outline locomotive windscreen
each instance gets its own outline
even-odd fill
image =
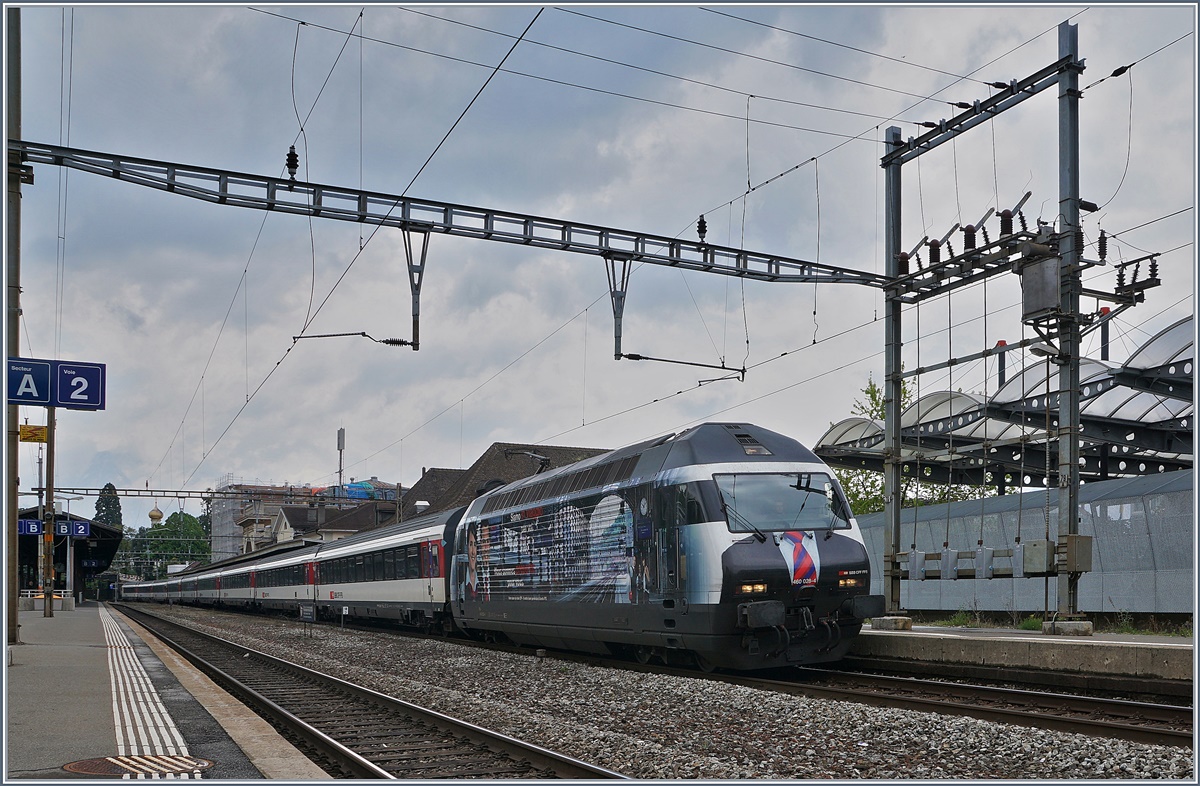
[[[829,476],[820,472],[793,472],[789,473],[742,473],[716,474],[714,478],[720,492],[730,531],[735,532],[817,530],[844,529],[851,527],[848,510]]]

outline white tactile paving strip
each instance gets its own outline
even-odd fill
[[[108,758],[111,764],[129,772],[123,775],[124,779],[199,778],[202,761],[190,758],[184,739],[139,660],[130,641],[107,608],[101,607],[100,613],[108,650],[108,662],[118,751],[117,756]]]

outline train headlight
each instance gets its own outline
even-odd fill
[[[839,579],[839,589],[861,588],[865,586],[865,581],[863,577],[859,576],[853,576],[851,577],[843,577]]]
[[[739,587],[739,594],[746,595],[765,594],[767,591],[767,586],[765,582],[748,582],[746,583],[742,583]]]

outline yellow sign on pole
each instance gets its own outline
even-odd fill
[[[47,443],[47,426],[19,425],[19,440],[22,442],[32,442]]]

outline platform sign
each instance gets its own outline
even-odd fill
[[[37,360],[9,357],[7,364],[8,389],[7,398],[9,404],[20,404],[50,406],[52,399],[51,383],[52,377],[52,361]]]
[[[40,535],[44,534],[44,526],[42,521],[34,519],[18,519],[18,535]]]
[[[99,363],[18,358],[9,357],[7,361],[7,400],[8,404],[57,407],[72,409],[95,410],[105,409],[106,365]]]
[[[99,410],[105,408],[105,364],[56,361],[55,406],[76,409]]]
[[[55,534],[59,536],[86,537],[90,537],[90,522],[84,521],[55,521]]]

